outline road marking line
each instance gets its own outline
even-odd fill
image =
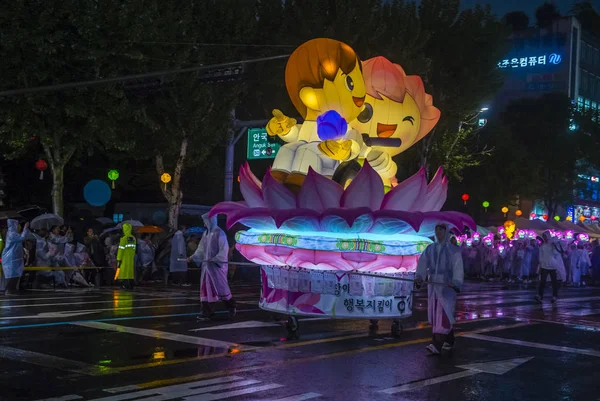
[[[226,357],[227,356],[234,357],[240,354],[229,354],[228,350],[223,350],[223,352],[211,355],[198,356],[194,357],[182,358],[168,360],[164,360],[135,365],[131,365],[113,368],[115,371],[122,372],[140,369],[157,367],[197,361],[204,360]]]
[[[199,331],[220,330],[238,329],[245,328],[249,328],[272,327],[281,327],[281,324],[270,323],[266,322],[258,321],[254,321],[243,321],[235,323],[219,325],[220,326],[213,326],[201,328],[192,329],[188,331],[195,332]]]
[[[73,323],[73,325],[103,330],[139,335],[158,339],[162,339],[198,345],[207,346],[215,348],[222,348],[227,349],[234,348],[247,350],[251,347],[245,347],[238,344],[217,340],[166,332],[156,330],[131,327],[100,322],[81,322],[77,323]]]
[[[321,397],[321,394],[317,393],[311,393],[313,392],[309,393],[306,393],[287,397],[278,399],[276,400],[268,400],[271,401],[302,401],[311,399]]]
[[[123,392],[127,392],[137,390],[140,388],[136,385],[126,385],[128,386],[114,387],[116,388],[103,389],[104,392],[112,393],[114,394]]]
[[[299,363],[304,363],[341,356],[348,356],[368,352],[401,347],[411,345],[425,343],[431,341],[431,337],[429,337],[401,342],[384,344],[375,346],[356,349],[295,359],[290,359],[271,362],[267,364],[256,365],[233,369],[227,369],[215,372],[198,374],[186,377],[179,377],[152,381],[138,384],[137,386],[143,388],[153,388],[171,384],[188,382],[190,381],[225,375],[230,375],[243,373],[262,370],[282,365],[287,365]],[[519,327],[523,324],[513,325],[496,326],[495,330],[509,329],[514,327]],[[457,336],[464,336],[468,333],[457,334]],[[262,351],[266,351],[273,350],[266,348]]]
[[[434,378],[429,379],[421,380],[403,385],[382,390],[380,392],[387,394],[394,394],[407,391],[414,389],[425,387],[435,384],[458,379],[471,376],[480,373],[478,372],[466,370]]]
[[[270,390],[280,388],[285,386],[278,384],[269,384],[261,386],[238,390],[223,393],[213,394],[205,394],[197,396],[187,397],[182,400],[186,401],[212,401],[225,399],[242,395],[250,394],[262,391]]]
[[[66,321],[42,323],[38,323],[22,325],[6,326],[0,326],[0,330],[4,330],[19,329],[37,327],[48,327],[64,325],[69,325],[82,322],[100,322],[119,321],[134,320],[147,319],[168,318],[175,317],[194,316],[201,315],[201,312],[193,312],[189,313],[185,313],[162,315],[131,316],[123,317],[117,317],[97,319],[78,320],[72,321]],[[260,311],[260,309],[238,309],[237,314],[248,312]],[[229,311],[217,311],[216,314],[227,314]],[[8,317],[3,318],[6,320],[11,319]],[[141,308],[149,308],[147,307],[138,307]]]
[[[0,299],[0,302],[5,302],[26,301],[49,300],[58,299],[62,300],[66,299],[70,299],[77,298],[75,299],[88,298],[98,298],[101,296],[99,295],[95,295],[91,296],[88,295],[84,296],[77,296],[55,297],[50,297],[28,298],[20,298],[22,297],[14,298],[6,298]],[[30,306],[32,305],[27,305]]]
[[[571,353],[600,357],[600,351],[589,349],[580,349],[568,347],[558,346],[547,344],[524,341],[477,334],[478,333],[466,333],[462,335],[464,337],[481,340],[521,346],[542,349]]]
[[[99,301],[69,302],[71,303],[51,303],[39,304],[17,305],[6,305],[0,306],[0,309],[30,308],[35,307],[58,306],[84,305],[91,304],[102,304],[106,303],[113,304],[117,301],[139,302],[168,300],[172,300],[189,299],[186,297],[176,297],[172,298],[156,298],[146,299],[120,298],[111,300]],[[150,306],[153,307],[163,307],[163,305]],[[131,308],[125,308],[130,310]]]
[[[74,394],[70,394],[72,395],[67,395],[59,397],[49,398],[48,398],[37,400],[35,401],[70,401],[82,399],[84,397]]]
[[[212,385],[217,384],[226,383],[238,380],[243,380],[244,378],[237,376],[226,376],[213,379],[206,380],[166,387],[160,391],[173,391],[180,390],[185,388],[198,387]],[[102,391],[112,393],[117,393],[143,389],[137,385],[129,385],[127,386],[106,389]],[[145,394],[156,394],[156,390],[144,390],[146,391],[135,393],[135,397],[141,396]]]
[[[97,376],[107,374],[117,373],[108,367],[93,365],[77,361],[70,360],[58,357],[25,350],[18,349],[4,346],[0,346],[0,358],[4,358],[16,361],[23,362],[45,367],[81,374],[92,376]]]

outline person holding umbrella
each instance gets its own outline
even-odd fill
[[[115,278],[121,281],[122,288],[134,289],[134,276],[136,248],[136,239],[132,234],[132,227],[129,223],[125,223],[122,228],[124,234],[121,238],[119,243],[117,255],[117,270]]]
[[[18,292],[18,284],[24,269],[24,264],[23,241],[29,233],[29,223],[26,223],[21,233],[19,233],[19,222],[9,218],[7,222],[8,228],[5,246],[2,252],[2,267],[3,273],[6,283],[5,295],[16,295]]]

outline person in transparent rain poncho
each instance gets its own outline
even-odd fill
[[[220,301],[224,302],[231,318],[235,316],[236,312],[236,304],[232,296],[228,283],[228,260],[229,248],[226,233],[217,226],[217,216],[210,217],[206,214],[202,216],[207,229],[204,234],[194,254],[186,260],[192,260],[197,264],[202,266],[200,288],[200,295],[202,307],[202,315],[197,319],[202,320],[213,318],[215,314],[214,309],[216,302]]]
[[[454,332],[453,328],[456,303],[456,298],[464,279],[464,272],[461,254],[459,249],[451,245],[449,241],[451,234],[449,228],[443,224],[438,224],[435,229],[435,242],[427,247],[419,259],[416,273],[415,282],[418,288],[429,275],[428,296],[428,319],[433,331],[433,342],[425,348],[434,355],[439,355],[442,350],[447,351],[451,350],[454,344]]]
[[[7,222],[8,228],[6,239],[2,253],[2,276],[5,281],[5,295],[16,295],[18,292],[18,284],[23,273],[24,269],[24,262],[23,241],[29,233],[29,225],[27,222],[22,231],[19,230],[19,222],[9,218]]]

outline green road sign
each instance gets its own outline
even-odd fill
[[[279,150],[280,146],[276,138],[269,137],[265,128],[250,128],[248,131],[247,160],[260,159],[270,159],[274,158]]]

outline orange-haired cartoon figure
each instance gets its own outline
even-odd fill
[[[272,136],[278,135],[287,143],[280,149],[272,166],[272,176],[289,186],[301,186],[309,167],[322,175],[331,177],[340,161],[355,159],[364,145],[360,133],[345,125],[357,117],[364,107],[366,91],[361,69],[361,62],[354,50],[344,43],[331,39],[312,39],[298,47],[291,55],[286,66],[285,77],[287,91],[294,105],[304,120],[303,124],[297,125],[295,119],[284,116],[279,110],[273,110],[273,117],[267,125],[267,132]],[[318,133],[317,119],[325,113],[335,111],[336,121],[344,120],[337,136],[325,137]]]
[[[363,62],[363,72],[367,93],[365,104],[365,108],[355,120],[351,122],[351,126],[362,134],[367,149],[361,154],[380,175],[386,186],[391,186],[397,171],[397,166],[392,157],[403,152],[427,135],[437,123],[440,117],[440,112],[433,104],[432,97],[424,91],[423,82],[419,76],[407,76],[401,66],[393,63],[383,57],[376,57]]]

